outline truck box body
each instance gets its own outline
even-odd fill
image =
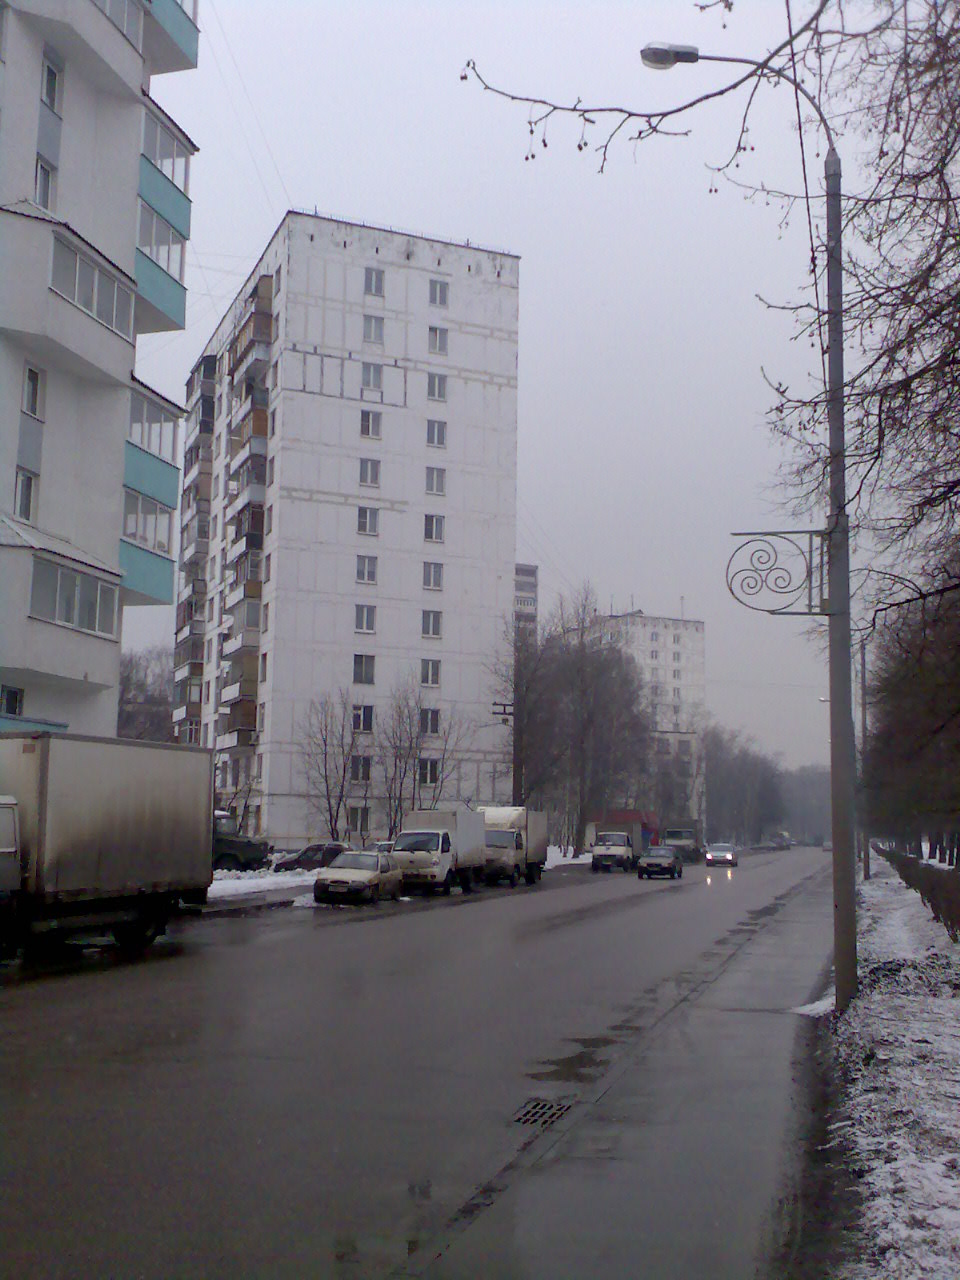
[[[15,798],[20,828],[20,895],[34,905],[124,899],[139,895],[171,895],[205,890],[211,882],[213,757],[210,751],[169,745],[55,734],[1,734],[0,739],[0,793]]]

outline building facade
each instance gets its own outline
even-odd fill
[[[179,740],[217,748],[219,798],[252,830],[288,847],[327,832],[330,818],[307,759],[311,710],[324,700],[342,713],[343,807],[338,826],[355,834],[383,829],[386,792],[384,734],[401,701],[415,709],[416,768],[422,803],[452,797],[479,802],[510,797],[507,732],[493,719],[494,667],[513,608],[516,505],[518,259],[513,255],[306,214],[288,213],[202,354],[188,382],[176,651],[176,730]]]
[[[705,822],[705,794],[702,741],[705,712],[705,626],[703,621],[649,616],[639,610],[597,617],[596,630],[605,642],[615,643],[635,659],[648,700],[654,732],[654,748],[651,778],[651,805],[659,806],[661,820],[671,823],[682,818]]]
[[[197,66],[196,0],[4,0],[0,10],[0,621],[0,728],[41,727],[108,736],[116,734],[121,622],[126,605],[171,603],[175,589],[172,539],[179,484],[176,433],[180,407],[137,380],[134,372],[137,336],[184,326],[183,256],[190,229],[189,164],[196,147],[151,96],[152,77]]]
[[[515,568],[514,611],[514,625],[518,632],[522,632],[535,639],[538,631],[538,565],[516,563]]]

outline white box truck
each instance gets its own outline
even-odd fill
[[[213,752],[204,749],[52,733],[0,734],[0,949],[19,949],[34,935],[57,931],[72,933],[111,932],[121,948],[140,951],[165,929],[170,912],[182,902],[203,902],[212,879]]]
[[[520,806],[481,806],[479,810],[484,816],[485,823],[486,861],[485,874],[488,882],[493,883],[504,877],[514,888],[522,876],[528,885],[534,884],[541,877],[547,854],[547,814]]]
[[[418,887],[429,893],[441,890],[448,895],[454,883],[459,883],[465,893],[471,892],[475,882],[482,878],[485,870],[485,830],[483,814],[465,807],[452,809],[416,810],[406,815],[392,852],[400,866],[405,887]]]

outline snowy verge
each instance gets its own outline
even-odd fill
[[[545,866],[545,871],[558,867],[581,866],[590,864],[592,857],[592,852],[587,852],[573,857],[571,848],[563,849],[558,846],[549,846],[547,852],[547,858]]]
[[[902,883],[891,866],[878,857],[874,878],[860,886],[857,899],[860,930],[860,993],[835,1026],[842,1089],[841,1120],[858,1176],[863,1177],[863,1246],[842,1280],[953,1280],[960,1272],[960,1209],[956,1197],[960,1166],[960,1003],[960,949],[931,917],[918,894]]]
[[[279,890],[300,890],[313,885],[317,875],[315,870],[301,871],[275,872],[266,869],[258,871],[218,871],[214,873],[214,879],[208,891],[208,903],[233,897],[265,894]]]

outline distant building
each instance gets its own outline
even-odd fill
[[[173,529],[179,486],[176,433],[180,408],[133,376],[139,335],[185,327],[184,252],[190,233],[189,166],[196,146],[150,95],[152,77],[197,66],[196,0],[83,0],[18,0],[0,6],[0,398],[0,729],[47,728],[104,736],[116,735],[123,612],[127,605],[171,603],[174,594]]]
[[[518,563],[515,567],[514,610],[514,622],[517,629],[524,629],[535,637],[537,633],[538,621],[538,566]]]
[[[304,716],[312,700],[345,691],[356,734],[347,778],[346,825],[353,834],[382,830],[384,790],[376,743],[401,685],[415,689],[419,714],[419,757],[415,763],[424,804],[444,767],[444,730],[459,719],[473,728],[442,798],[510,800],[509,732],[492,715],[496,660],[514,605],[519,260],[510,254],[292,211],[284,219],[201,355],[188,383],[176,652],[176,723],[178,739],[216,748],[219,795],[255,830],[288,847],[324,831],[321,800],[305,781],[302,754]]]
[[[664,776],[683,781],[682,813],[660,812],[660,820],[669,822],[684,816],[705,822],[705,797],[702,742],[705,708],[705,625],[703,621],[649,616],[638,609],[624,614],[597,615],[593,631],[605,642],[615,642],[637,662],[656,733],[652,788],[663,787]],[[650,797],[663,807],[676,808],[680,802],[663,794]]]

